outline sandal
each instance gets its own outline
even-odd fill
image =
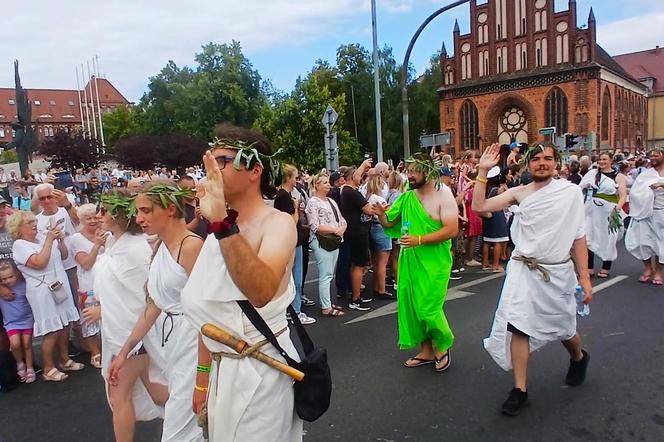
[[[503,267],[499,267],[497,268],[493,268],[493,273],[501,273],[505,272],[505,269]]]
[[[598,278],[605,279],[609,277],[611,275],[608,272],[604,271],[600,271],[597,275]]]
[[[29,368],[26,370],[26,374],[25,383],[28,384],[32,383],[36,381],[36,374],[34,370],[35,369]]]
[[[638,279],[639,282],[642,283],[646,283],[650,282],[651,278],[651,275],[647,275],[643,274]]]
[[[657,278],[652,280],[652,285],[659,286],[660,286],[664,285],[664,281],[661,279],[657,279]]]
[[[345,313],[343,311],[335,309],[331,307],[331,308],[326,310],[322,310],[321,312],[323,316],[331,316],[329,317],[343,316]]]
[[[342,306],[338,306],[338,305],[333,304],[332,303],[331,308],[335,310],[343,311],[343,307]]]
[[[435,363],[435,359],[424,359],[415,357],[411,357],[406,361],[404,362],[404,366],[408,368],[412,368],[419,367],[425,365],[433,364]],[[413,361],[416,363],[409,363],[409,361]]]
[[[450,367],[451,363],[451,356],[449,348],[448,350],[444,355],[439,358],[435,357],[435,371],[438,372],[442,372],[446,370]],[[444,365],[440,366],[438,365],[445,359],[447,359],[447,361]]]
[[[17,366],[17,375],[21,383],[25,383],[26,381],[26,364],[22,362],[16,364]]]
[[[48,373],[42,374],[43,380],[49,382],[60,382],[66,380],[69,376],[66,374],[60,371],[56,368],[52,368]]]
[[[100,369],[102,368],[101,359],[101,354],[97,354],[93,356],[92,356],[89,364],[95,368]]]
[[[75,362],[74,360],[70,359],[64,364],[59,367],[62,371],[79,371],[84,369],[85,365],[81,363]]]

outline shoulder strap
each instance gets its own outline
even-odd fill
[[[246,300],[236,301],[244,313],[257,330],[275,347],[290,366],[299,365],[283,349],[279,344],[274,334],[252,304]],[[303,348],[305,355],[310,354],[313,350],[313,343],[300,322],[297,314],[290,304],[287,310],[290,315]]]
[[[340,220],[339,219],[338,213],[336,209],[330,200],[330,198],[326,198],[328,203],[332,209],[334,215],[337,223],[339,223]]]
[[[179,260],[181,255],[182,247],[185,240],[190,237],[198,237],[198,236],[194,234],[190,234],[190,235],[185,236],[182,240],[179,246],[176,262],[179,264]]]

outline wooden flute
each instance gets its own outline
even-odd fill
[[[207,337],[223,344],[233,349],[239,354],[250,346],[247,342],[235,337],[226,331],[219,327],[210,323],[206,323],[201,328],[201,333]],[[260,351],[255,351],[250,356],[282,372],[297,381],[302,381],[304,377],[304,373],[267,355]]]

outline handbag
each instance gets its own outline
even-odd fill
[[[303,380],[294,382],[294,395],[295,409],[299,417],[305,421],[312,422],[316,420],[326,412],[329,408],[332,390],[331,374],[328,362],[326,349],[320,347],[314,348],[313,343],[299,320],[298,315],[290,304],[288,310],[304,352],[304,357],[301,362],[297,362],[288,355],[279,344],[274,334],[267,324],[249,301],[236,301],[244,313],[257,330],[277,349],[288,365],[301,371],[305,374]]]
[[[316,232],[316,237],[318,240],[320,247],[325,250],[331,252],[336,250],[340,247],[342,242],[342,238],[334,234],[324,233],[320,233]],[[338,224],[339,222],[339,217],[337,211],[334,206],[330,201],[328,197],[327,199],[328,203],[332,209],[334,216]]]

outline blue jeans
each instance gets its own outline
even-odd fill
[[[352,292],[352,287],[350,277],[350,254],[349,247],[347,242],[343,242],[339,250],[336,272],[336,287],[338,292]]]
[[[295,286],[295,297],[292,305],[296,313],[301,314],[302,293],[303,287],[303,246],[298,246],[295,251],[295,259],[293,264],[293,268],[292,272]]]
[[[337,260],[339,254],[339,250],[331,251],[327,251],[321,248],[317,239],[315,237],[311,243],[311,244],[318,267],[319,276],[318,287],[321,306],[322,309],[327,309],[331,308],[330,291],[331,282],[334,276],[335,268]]]

